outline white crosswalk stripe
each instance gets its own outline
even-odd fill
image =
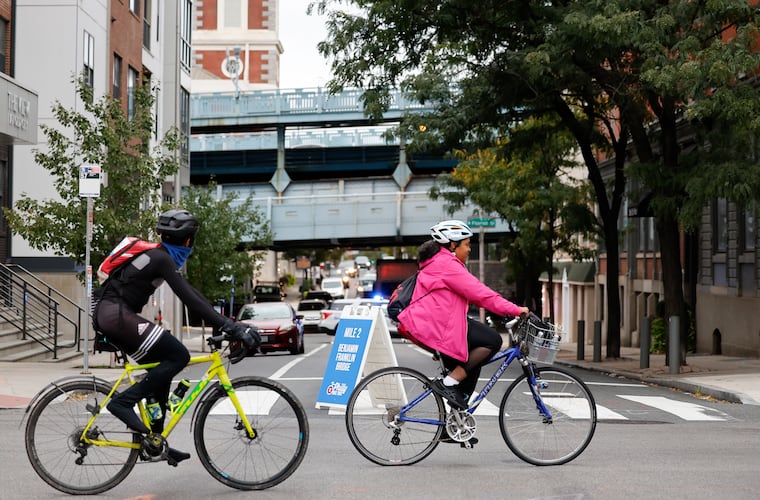
[[[652,396],[616,395],[618,397],[662,411],[666,412],[686,421],[723,421],[732,419],[728,414],[705,406],[658,396]],[[583,399],[567,397],[566,395],[553,394],[544,394],[544,401],[550,409],[564,414],[572,418],[588,418],[588,410]],[[629,420],[631,419],[602,405],[596,404],[597,420]],[[484,399],[474,413],[476,416],[491,417],[498,417],[499,410],[498,406]],[[328,415],[345,415],[344,408],[330,407]]]
[[[237,391],[236,393],[243,409],[247,415],[268,415],[271,409],[279,398],[279,395],[272,391]],[[229,398],[224,398],[211,410],[210,414],[215,415],[229,415],[237,413]]]
[[[683,401],[679,401],[664,397],[655,396],[618,395],[618,397],[659,409],[674,415],[684,420],[691,421],[723,421],[728,419],[729,417],[726,413],[700,405]]]

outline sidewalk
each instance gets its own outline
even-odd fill
[[[730,402],[747,404],[760,405],[760,359],[712,355],[687,355],[687,365],[680,368],[679,374],[671,374],[669,367],[664,365],[665,355],[651,354],[649,358],[649,368],[642,369],[639,348],[621,347],[621,359],[605,360],[605,346],[601,352],[601,361],[593,362],[593,346],[586,346],[583,360],[577,360],[577,344],[563,343],[556,361],[557,365],[573,366],[593,371],[612,374],[629,379],[677,389],[687,392]],[[49,361],[32,362],[0,363],[0,408],[24,408],[35,394],[52,381],[67,376],[81,375],[83,371],[83,358],[79,357],[72,360],[58,363]],[[119,367],[110,368],[111,353],[89,354],[88,363],[90,374],[111,381],[122,372]],[[184,342],[192,354],[200,354],[202,345],[199,331],[192,331],[184,333]]]

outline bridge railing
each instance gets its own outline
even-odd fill
[[[190,101],[191,122],[193,126],[213,123],[219,120],[232,119],[244,122],[246,117],[266,118],[275,122],[277,116],[294,115],[298,116],[311,115],[318,115],[329,121],[329,115],[340,115],[353,114],[358,120],[364,116],[361,97],[364,91],[360,89],[347,89],[337,94],[330,94],[326,89],[282,89],[258,90],[242,92],[237,95],[233,92],[225,93],[203,93],[191,94]],[[422,105],[413,100],[406,98],[399,89],[391,92],[391,101],[385,119],[399,119],[405,111],[430,109],[430,106]]]

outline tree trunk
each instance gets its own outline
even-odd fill
[[[680,255],[680,236],[679,225],[674,216],[665,214],[656,216],[655,222],[658,235],[660,239],[663,274],[663,283],[665,303],[666,337],[666,365],[670,366],[674,362],[680,366],[685,364],[686,337],[688,330],[688,318],[685,305],[683,290],[682,269]],[[670,318],[674,316],[679,316],[680,326],[679,338],[680,342],[679,350],[680,360],[669,360],[669,330]]]
[[[621,316],[620,297],[618,289],[618,283],[620,271],[619,266],[619,249],[617,225],[605,223],[605,239],[607,254],[607,270],[606,274],[607,282],[606,290],[607,306],[607,332],[606,357],[614,359],[620,358],[620,350],[621,346],[620,337],[620,328]]]

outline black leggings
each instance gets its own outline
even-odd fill
[[[446,355],[441,355],[444,365],[448,370],[452,370],[458,366],[462,366],[465,370],[467,374],[466,378],[459,384],[460,389],[467,395],[471,395],[474,390],[481,372],[481,368],[485,365],[487,360],[501,349],[502,343],[502,338],[500,334],[493,329],[478,321],[468,317],[467,341],[469,354],[468,361],[464,364],[460,361]]]

